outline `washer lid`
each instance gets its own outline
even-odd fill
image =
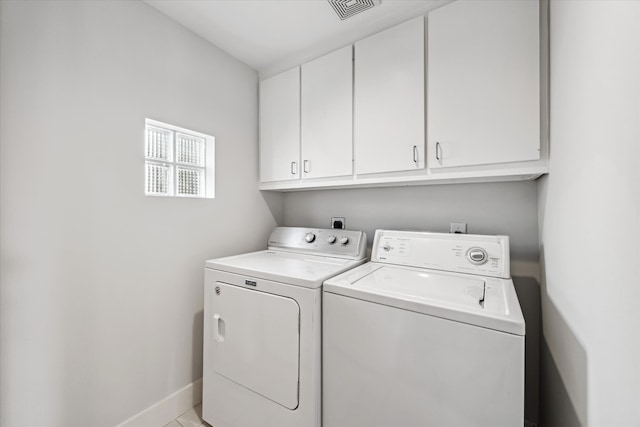
[[[269,250],[261,251],[205,261],[205,267],[232,273],[310,288],[320,288],[323,281],[355,266],[362,264],[365,260],[354,260],[330,257]]]
[[[459,306],[465,309],[475,309],[484,305],[485,287],[485,280],[479,278],[453,277],[430,271],[417,271],[394,267],[383,267],[353,283],[354,288],[380,295],[407,300],[420,301]]]
[[[324,291],[356,298],[408,310],[514,334],[525,335],[525,324],[511,279],[500,279],[455,273],[449,273],[417,268],[390,266],[371,262],[362,266],[328,280],[324,284]]]

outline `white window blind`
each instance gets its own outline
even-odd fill
[[[214,172],[214,137],[147,119],[146,124],[145,151],[145,166],[146,170],[145,189],[145,195],[213,198]]]

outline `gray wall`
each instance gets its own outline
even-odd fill
[[[285,226],[308,226],[329,228],[332,215],[346,217],[346,228],[366,231],[370,245],[376,228],[414,229],[449,232],[449,222],[467,222],[469,233],[482,234],[505,234],[510,236],[511,251],[513,260],[537,264],[538,260],[537,213],[537,189],[535,181],[506,183],[414,186],[364,189],[328,190],[286,193],[284,198],[285,216]]]
[[[551,6],[551,158],[549,175],[541,181],[539,197],[542,277],[543,346],[542,357],[542,425],[546,427],[599,426],[640,426],[640,336],[638,332],[640,289],[640,94],[640,1],[552,1]]]
[[[201,376],[203,259],[261,248],[274,224],[282,222],[282,195],[257,192],[257,73],[139,1],[1,1],[0,6],[0,373],[0,426],[112,426],[150,406]],[[144,122],[145,116],[216,136],[216,198],[212,200],[144,197]]]

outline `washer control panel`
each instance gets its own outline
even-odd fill
[[[410,266],[504,278],[510,278],[509,236],[497,236],[437,233],[412,231],[376,230],[372,254],[372,261],[393,264]]]
[[[302,251],[322,255],[335,256],[352,259],[363,259],[366,255],[366,235],[363,231],[358,231],[338,229],[313,229],[297,227],[278,227],[273,230],[269,239],[269,249],[291,250],[298,252]]]

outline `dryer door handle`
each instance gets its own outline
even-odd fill
[[[225,338],[225,322],[218,313],[213,316],[213,328],[214,340],[217,342],[223,342]]]

